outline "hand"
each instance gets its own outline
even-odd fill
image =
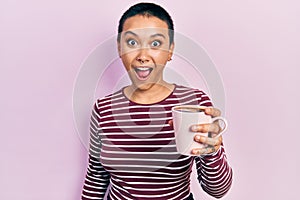
[[[218,121],[216,121],[210,124],[201,124],[193,125],[190,129],[194,132],[207,133],[208,131],[208,137],[203,136],[199,134],[196,134],[194,138],[195,141],[204,145],[204,147],[202,148],[197,148],[193,149],[191,153],[194,155],[202,155],[212,153],[217,151],[220,147],[222,143],[222,136],[216,137],[222,129],[219,125]],[[205,114],[213,117],[217,117],[221,115],[221,111],[219,109],[211,107],[207,107],[206,109],[205,107]]]

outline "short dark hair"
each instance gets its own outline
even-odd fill
[[[118,31],[118,35],[117,39],[119,43],[120,42],[121,32],[123,31],[123,27],[126,20],[127,19],[134,16],[139,15],[150,17],[152,17],[150,16],[156,17],[163,21],[167,23],[169,31],[170,44],[172,44],[174,40],[174,26],[173,21],[171,17],[167,11],[165,9],[158,5],[153,3],[139,3],[132,6],[126,11],[124,13],[120,19],[119,22]]]

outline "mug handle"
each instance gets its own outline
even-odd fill
[[[214,137],[216,138],[222,135],[224,131],[225,132],[227,128],[227,126],[228,124],[226,119],[222,117],[214,117],[213,119],[212,117],[212,122],[216,122],[215,121],[219,120],[223,121],[224,124],[224,128],[220,131],[218,135]]]

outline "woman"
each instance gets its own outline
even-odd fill
[[[194,199],[190,189],[190,178],[193,162],[196,162],[199,183],[205,192],[217,198],[222,197],[230,188],[232,181],[232,170],[227,162],[221,137],[213,138],[220,130],[218,123],[199,125],[195,125],[191,128],[195,133],[195,141],[206,145],[206,147],[192,150],[193,157],[178,154],[175,147],[171,108],[176,105],[191,104],[209,107],[204,111],[213,117],[220,116],[221,112],[213,107],[209,97],[202,91],[166,82],[163,78],[163,73],[166,63],[171,60],[174,44],[173,21],[167,12],[158,5],[150,3],[139,3],[128,9],[120,19],[118,31],[118,52],[131,80],[132,84],[112,94],[98,100],[95,104],[91,118],[89,162],[86,178],[82,193],[82,199],[103,199],[108,188],[108,199],[189,199]],[[197,136],[197,132],[210,132],[212,137]]]

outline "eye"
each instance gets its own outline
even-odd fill
[[[138,43],[134,40],[132,39],[128,39],[130,40],[127,40],[127,44],[130,46],[136,46],[137,44]]]
[[[151,46],[156,47],[160,46],[161,44],[161,42],[157,40],[153,41],[151,44]]]

